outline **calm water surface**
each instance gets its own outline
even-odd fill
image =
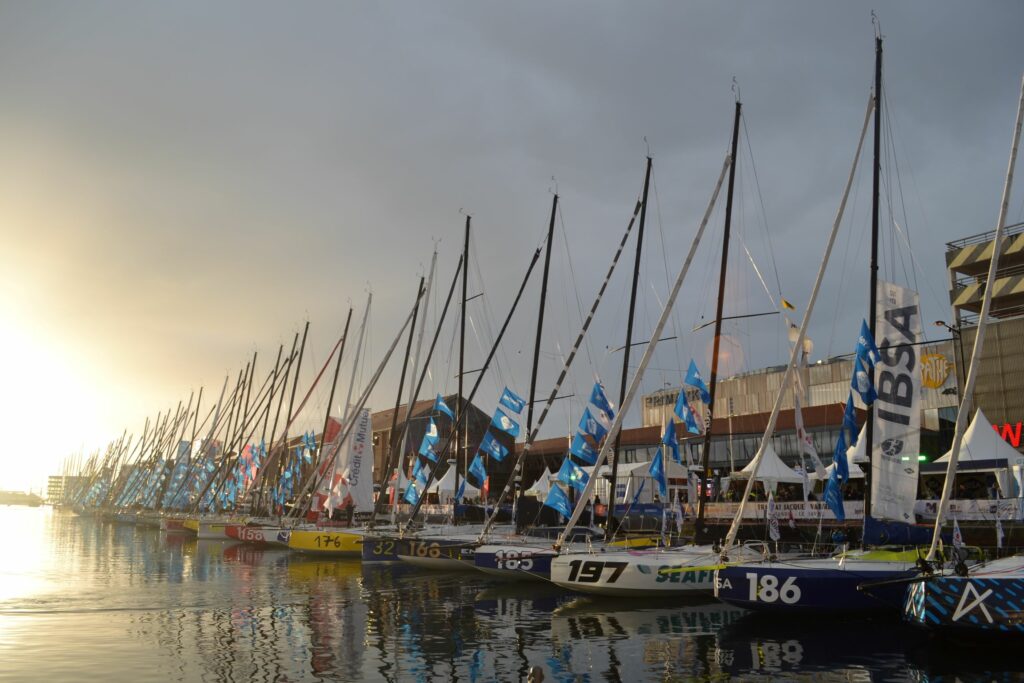
[[[896,622],[833,620],[778,622],[719,604],[584,598],[541,584],[500,583],[476,574],[441,574],[400,568],[362,567],[358,561],[309,559],[292,553],[162,534],[155,530],[100,522],[47,508],[0,507],[0,528],[5,545],[0,552],[0,681],[305,681],[309,680],[452,681],[523,681],[530,667],[542,667],[546,681],[911,681],[1024,680],[1024,656],[1013,642],[984,647],[934,641]]]

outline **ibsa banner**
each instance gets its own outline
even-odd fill
[[[875,385],[878,397],[874,404],[874,428],[872,447],[871,515],[875,518],[910,523],[915,521],[914,508],[918,486],[918,457],[920,441],[920,417],[921,375],[917,344],[923,336],[918,293],[892,283],[879,281],[876,302],[876,342],[882,358],[875,368]]]

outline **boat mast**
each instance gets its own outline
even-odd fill
[[[883,53],[881,36],[876,34],[876,51],[874,96],[875,100],[874,113],[873,166],[872,191],[872,222],[869,289],[869,317],[868,321],[871,340],[875,339],[876,329],[879,214],[880,158],[882,101],[881,88],[882,60]],[[871,509],[870,505],[874,456],[873,440],[874,436],[874,404],[867,406],[865,437],[865,452],[869,459],[869,468],[865,474],[864,495],[864,516],[863,529],[866,529],[867,522]]]
[[[1005,224],[1024,114],[1024,79],[1022,79],[1021,92],[1012,140],[1011,151],[1003,192],[983,299],[962,400],[957,416],[953,441],[945,479],[934,528],[932,540],[927,560],[934,561],[940,539],[943,520],[947,512],[954,482],[961,445],[972,400],[974,386],[980,369],[979,361],[985,334],[986,322],[990,308],[996,278],[998,262],[1002,249]]]
[[[465,343],[467,291],[469,264],[469,243],[471,220],[471,216],[467,215],[465,223],[464,240],[464,248],[462,258],[462,302],[460,322],[459,360],[457,384],[456,417],[453,425],[455,445],[455,475],[454,482],[455,492],[459,492],[459,469],[462,459],[462,435],[465,430],[463,426],[463,414],[465,409],[463,405],[463,383]],[[453,500],[453,521],[457,524],[458,520],[456,515],[458,501]]]
[[[532,435],[534,408],[534,399],[536,388],[541,343],[548,283],[551,257],[553,245],[553,235],[559,197],[555,192],[552,203],[547,238],[545,259],[541,287],[533,360],[529,390],[527,400],[526,435]],[[517,475],[517,470],[513,470],[511,474],[514,479]],[[518,496],[522,496],[522,490],[519,490]]]
[[[727,192],[722,252],[710,374],[709,379],[709,398],[704,439],[698,497],[698,511],[695,526],[695,542],[699,544],[707,540],[707,533],[704,527],[706,501],[707,497],[707,482],[710,477],[710,454],[715,397],[716,393],[721,332],[733,203],[739,125],[741,117],[742,104],[738,99],[735,104],[734,122],[730,156],[733,161],[730,165]]]
[[[343,331],[341,344],[336,362],[321,435],[318,453],[323,453],[327,445],[326,434],[330,421],[330,415],[343,357],[353,311],[353,308],[350,306]],[[338,443],[334,453],[326,453],[332,459],[332,475],[330,481],[333,482],[337,451],[342,445]]]
[[[629,310],[620,385],[619,402],[620,410],[625,400],[627,385],[629,359],[632,342],[632,336],[639,275],[641,266],[642,248],[650,178],[652,166],[652,159],[649,155],[646,160],[646,166],[639,221]],[[606,529],[611,535],[617,531],[617,525],[615,517],[616,484],[621,433],[615,434],[612,456],[610,482],[610,497],[608,511],[606,519]],[[597,477],[597,468],[593,474]]]

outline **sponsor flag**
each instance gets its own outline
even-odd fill
[[[871,405],[878,397],[874,384],[869,368],[873,371],[873,365],[866,368],[860,356],[854,358],[854,365],[851,380],[851,388],[859,394],[863,402],[867,405]]]
[[[684,380],[684,384],[698,389],[702,401],[706,404],[710,403],[710,393],[707,386],[701,376],[694,361],[691,358],[691,361],[686,376]]]
[[[862,326],[855,350],[855,355],[873,368],[881,359],[881,355],[868,326],[866,321],[862,319]]]
[[[667,498],[667,481],[664,466],[662,450],[663,449],[659,448],[651,462],[649,468],[649,473],[658,485],[659,494],[663,499]]]
[[[491,423],[495,428],[508,434],[514,438],[518,436],[520,432],[520,427],[518,423],[507,416],[500,408],[497,407]]]
[[[463,478],[457,491],[454,498],[454,503],[459,503],[462,499],[464,495],[466,486],[466,480],[467,479]]]
[[[769,536],[772,540],[777,542],[781,538],[778,520],[776,514],[776,507],[774,498],[772,493],[769,489],[768,498],[768,507],[767,511],[769,530]]]
[[[852,393],[849,394],[844,413],[843,422],[843,429],[846,433],[847,437],[848,447],[855,447],[858,436],[858,429],[855,410]]]
[[[965,546],[962,534],[956,517],[954,515],[953,522],[953,533],[952,540],[954,548],[962,548]]]
[[[677,399],[674,410],[675,415],[679,417],[684,423],[689,433],[700,434],[700,428],[697,422],[693,411],[687,402],[685,390],[681,390]]]
[[[577,433],[573,438],[570,448],[570,454],[591,465],[595,464],[598,456],[598,451],[591,446],[582,435]]]
[[[593,388],[590,397],[590,403],[600,410],[607,418],[608,424],[614,419],[615,413],[612,404],[608,401],[603,386],[600,382],[596,382]]]
[[[520,414],[526,405],[526,401],[513,392],[507,387],[505,387],[499,401],[499,403],[515,413]]]
[[[558,479],[578,490],[583,491],[589,480],[589,475],[581,468],[572,462],[570,458],[565,458],[557,474]]]
[[[849,462],[847,458],[846,453],[848,447],[846,441],[844,430],[840,430],[837,440],[833,457],[834,468],[833,472],[842,484],[849,480]]]
[[[478,482],[477,486],[482,487],[487,475],[483,460],[478,453],[474,458],[469,467],[468,472],[472,474],[476,477]]]
[[[827,482],[823,496],[824,500],[838,521],[845,521],[845,511],[843,503],[842,488],[842,483],[839,479],[835,469],[834,468]]]
[[[480,451],[485,453],[500,463],[510,451],[495,439],[488,430],[485,434],[480,444]]]
[[[441,394],[437,394],[433,408],[435,411],[443,413],[453,420],[455,419],[454,413],[445,402]]]
[[[566,518],[571,517],[572,509],[569,499],[565,492],[558,486],[552,486],[543,505],[550,507],[558,512]]]
[[[678,442],[676,437],[675,424],[674,420],[669,420],[666,425],[663,431],[661,443],[669,449],[674,461],[681,464]]]
[[[435,463],[437,462],[437,456],[434,450],[434,446],[438,443],[440,439],[437,427],[433,419],[434,418],[430,418],[429,422],[419,449],[418,453]]]
[[[578,429],[584,434],[591,436],[595,442],[599,443],[607,433],[607,430],[601,423],[591,412],[589,408],[586,408],[581,418]]]

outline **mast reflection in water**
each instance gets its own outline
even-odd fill
[[[579,597],[545,584],[496,582],[485,575],[429,573],[400,567],[362,566],[358,561],[305,558],[285,550],[195,540],[142,527],[102,522],[46,508],[0,508],[0,523],[7,544],[0,558],[0,681],[294,681],[317,680],[446,681],[522,681],[537,666],[548,681],[738,680],[892,681],[1021,680],[1024,667],[1004,643],[985,648],[932,641],[928,635],[896,622],[767,620],[718,603],[676,603]]]

